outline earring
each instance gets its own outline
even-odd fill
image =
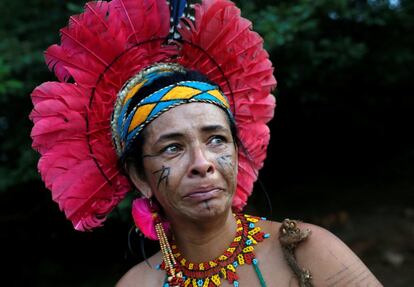
[[[140,230],[144,235],[146,237],[152,240],[158,240],[157,233],[155,227],[156,223],[162,222],[163,227],[168,233],[169,227],[168,222],[163,222],[160,218],[158,213],[159,209],[155,203],[153,203],[151,199],[146,198],[142,197],[144,198],[135,199],[132,204],[132,214],[135,224]]]
[[[161,250],[163,256],[164,268],[167,274],[167,280],[170,287],[178,287],[183,286],[184,282],[182,270],[181,272],[176,261],[171,248],[167,237],[164,230],[163,225],[161,221],[160,222],[158,216],[158,222],[156,221],[155,228],[159,242]]]
[[[176,287],[183,286],[184,281],[182,272],[179,271],[179,267],[172,252],[165,230],[169,231],[169,224],[161,219],[159,215],[159,207],[150,199],[144,198],[140,198],[133,201],[132,206],[132,213],[135,224],[147,238],[154,240],[158,239],[163,257],[164,265],[168,277],[167,279],[170,287]]]

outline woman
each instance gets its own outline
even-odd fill
[[[140,193],[139,198],[133,202],[132,211],[135,223],[144,235],[160,242],[161,251],[150,258],[148,265],[142,263],[133,268],[119,281],[118,286],[373,286],[380,284],[365,266],[340,240],[321,228],[287,220],[282,223],[272,222],[240,213],[252,190],[252,186],[263,163],[269,138],[267,123],[273,116],[274,99],[269,93],[276,84],[272,68],[259,36],[250,30],[250,23],[242,18],[233,3],[225,0],[206,0],[201,4],[185,6],[185,1],[171,1],[170,8],[164,0],[114,0],[110,2],[87,3],[83,14],[71,17],[68,27],[61,30],[62,44],[51,46],[46,52],[46,61],[61,82],[46,82],[33,91],[34,108],[31,117],[35,124],[32,133],[33,145],[41,154],[39,169],[43,179],[62,209],[78,230],[88,230],[101,225],[107,215],[133,186]]]
[[[232,211],[232,200],[236,189],[237,167],[237,134],[232,126],[232,119],[228,111],[214,104],[204,103],[188,103],[173,108],[156,118],[143,131],[141,156],[135,151],[130,154],[126,166],[130,177],[136,188],[142,192],[143,196],[159,203],[165,216],[171,224],[175,243],[180,252],[187,261],[186,265],[212,261],[220,257],[231,244],[235,238],[237,223]],[[362,262],[336,237],[322,228],[303,223],[298,226],[304,230],[312,230],[312,236],[297,248],[297,256],[299,264],[311,270],[312,281],[304,271],[297,273],[304,286],[322,286],[380,286],[380,284]],[[255,224],[269,237],[254,246],[254,252],[261,272],[256,274],[253,267],[247,264],[237,267],[236,286],[298,286],[297,280],[284,256],[293,259],[288,252],[284,255],[284,249],[279,242],[281,223],[260,220]],[[144,262],[131,269],[119,282],[117,286],[162,286],[165,280],[165,271],[153,268],[163,262],[162,251],[149,258],[149,265]],[[222,287],[229,283],[221,277]],[[295,262],[291,262],[293,266],[297,266]],[[189,81],[194,79],[184,77]]]

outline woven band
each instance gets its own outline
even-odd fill
[[[233,120],[228,100],[225,95],[221,92],[217,86],[205,82],[195,81],[182,81],[162,88],[154,92],[140,101],[133,107],[129,107],[132,101],[142,88],[149,85],[161,77],[165,77],[177,72],[185,73],[185,69],[177,64],[167,63],[169,64],[158,64],[143,71],[135,76],[127,82],[118,94],[111,123],[113,139],[118,156],[121,157],[130,144],[131,144],[148,124],[165,112],[172,108],[186,103],[201,102],[214,104],[225,110],[231,120]]]

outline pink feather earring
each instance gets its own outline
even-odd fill
[[[135,224],[146,237],[152,240],[159,240],[156,229],[156,225],[160,224],[162,228],[164,233],[169,234],[170,228],[169,222],[161,218],[159,214],[160,209],[157,204],[150,199],[143,197],[134,200],[132,204],[132,214]]]
[[[169,223],[161,218],[159,214],[160,209],[157,204],[150,199],[146,198],[140,198],[134,200],[132,204],[132,213],[135,224],[146,237],[153,240],[158,240],[159,242],[168,278],[169,286],[180,286],[184,283],[182,271],[179,270],[179,266],[172,252],[172,249],[169,243],[167,235],[169,231],[170,227]]]

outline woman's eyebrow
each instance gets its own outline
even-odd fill
[[[167,133],[160,136],[155,142],[155,144],[156,144],[163,141],[174,139],[180,138],[184,137],[184,134],[177,132],[173,132],[171,133]]]
[[[228,131],[228,128],[225,127],[221,125],[210,125],[206,126],[203,126],[201,129],[202,132],[206,132],[219,131]]]

